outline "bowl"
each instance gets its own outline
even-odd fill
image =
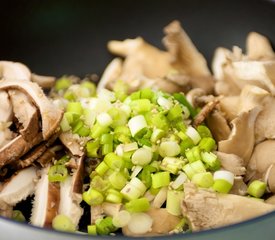
[[[247,34],[251,31],[256,31],[266,36],[275,44],[275,3],[271,1],[241,0],[243,1],[225,0],[221,1],[217,0],[208,1],[198,0],[171,0],[131,1],[123,0],[109,1],[91,0],[75,1],[71,0],[23,1],[6,1],[1,4],[0,27],[1,31],[0,44],[0,53],[1,59],[24,62],[33,72],[41,74],[60,76],[64,74],[75,74],[81,76],[90,73],[101,74],[112,57],[107,51],[106,46],[107,42],[112,39],[120,40],[140,36],[158,47],[163,48],[161,42],[163,27],[173,20],[178,19],[197,47],[207,59],[210,64],[215,49],[220,46],[230,48],[234,45],[244,48]],[[267,214],[238,224],[200,232],[158,237],[155,239],[181,239],[186,240],[191,239],[202,240],[213,239],[233,240],[275,239],[275,212]],[[11,239],[32,240],[57,240],[96,239],[132,239],[122,236],[91,236],[58,232],[51,230],[38,228],[30,225],[19,223],[0,217],[1,240]]]

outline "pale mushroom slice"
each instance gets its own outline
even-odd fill
[[[221,163],[221,167],[224,169],[233,173],[237,176],[244,175],[245,175],[246,171],[244,160],[238,156],[234,154],[226,153],[218,151],[215,153],[220,161]]]
[[[215,110],[207,117],[206,121],[207,125],[211,131],[215,140],[218,142],[224,140],[228,138],[231,132],[231,130],[227,121],[221,112],[217,110]]]
[[[73,155],[77,156],[81,156],[83,155],[85,151],[84,150],[85,142],[86,144],[87,140],[86,138],[81,138],[79,135],[75,134],[72,133],[68,131],[69,132],[64,132],[60,134],[59,138],[62,143]]]
[[[55,183],[49,182],[48,177],[48,175],[49,167],[42,169],[41,177],[36,186],[31,218],[30,219],[30,223],[36,226],[42,227],[46,227],[51,228],[52,226],[52,221],[53,219],[58,213],[60,198],[60,188],[59,183]]]
[[[273,50],[269,40],[264,36],[256,32],[250,32],[247,37],[246,41],[246,45],[247,55],[249,59],[254,60],[266,60],[275,59],[275,54]]]
[[[264,201],[267,203],[270,204],[275,205],[275,195],[273,195]]]
[[[83,209],[80,207],[80,203],[82,200],[81,194],[77,194],[72,192],[73,188],[73,178],[72,176],[68,176],[65,181],[60,184],[60,202],[58,212],[58,214],[62,214],[70,218],[75,226],[77,227],[80,219],[83,213]]]
[[[225,96],[220,98],[219,105],[220,110],[224,113],[225,117],[228,121],[231,121],[237,117],[238,113],[239,113],[238,108],[240,101],[240,97],[238,96]]]
[[[13,211],[13,207],[9,205],[4,202],[0,202],[0,216],[8,218],[11,218],[12,216]]]
[[[0,80],[0,90],[18,90],[25,93],[37,107],[39,111],[41,117],[42,123],[42,131],[44,140],[47,140],[51,135],[55,133],[57,129],[62,118],[62,111],[55,106],[45,95],[42,90],[37,84],[27,81],[22,80],[19,84],[17,80]]]
[[[184,186],[184,198],[182,203],[182,207],[183,215],[187,217],[190,223],[192,231],[197,231],[207,229],[215,228],[244,221],[267,213],[275,210],[275,206],[270,204],[259,201],[246,197],[230,194],[220,194],[208,189],[201,189],[197,188],[194,184],[190,183],[186,183]]]
[[[30,81],[31,77],[31,73],[27,66],[23,64],[18,62],[4,61],[0,61],[0,78],[6,79],[21,80],[25,80]]]
[[[247,195],[247,188],[248,188],[242,176],[238,176],[234,177],[234,183],[232,187],[232,188],[229,193],[232,194],[243,196]]]
[[[234,154],[240,157],[244,160],[246,166],[250,158],[254,147],[255,139],[254,134],[255,122],[258,115],[261,110],[258,106],[250,111],[241,113],[239,116],[232,121],[233,128],[228,139],[220,141],[218,144],[218,150],[225,153],[229,153]]]
[[[14,115],[17,119],[20,124],[22,124],[22,128],[18,130],[20,131],[19,132],[22,136],[22,137],[28,141],[32,139],[38,133],[39,129],[39,119],[38,113],[36,107],[32,104],[27,96],[23,93],[18,90],[9,90],[8,92],[13,108]]]
[[[52,88],[54,86],[56,78],[52,76],[44,76],[33,73],[31,75],[31,81],[35,82],[36,83],[41,87],[47,89]]]
[[[120,74],[121,76],[122,68],[122,60],[119,58],[115,58],[109,63],[105,69],[99,82],[97,86],[97,92],[101,91],[103,88],[112,89],[115,83],[119,78]]]
[[[267,97],[263,103],[263,109],[259,114],[256,120],[255,127],[255,134],[256,142],[260,142],[266,139],[275,139],[275,126],[274,122],[275,110],[274,106],[275,102],[275,98],[273,97]]]
[[[275,164],[275,158],[274,154],[275,144],[275,140],[267,140],[257,144],[255,147],[251,157],[248,163],[247,168],[246,179],[247,181],[253,179],[258,176],[261,176],[266,173],[269,167],[273,164]]]
[[[0,91],[0,103],[1,101],[0,110],[0,123],[3,123],[11,121],[13,116],[13,110],[12,105],[10,101],[9,96],[6,91]]]
[[[272,163],[266,172],[265,176],[264,177],[265,180],[267,184],[268,190],[273,193],[275,193],[275,162],[273,165]]]
[[[138,234],[134,233],[126,226],[122,228],[122,231],[124,235],[129,236],[141,237],[142,236],[157,236],[167,234],[174,230],[178,223],[180,222],[181,218],[173,215],[167,212],[168,211],[164,208],[152,208],[145,214],[147,214],[152,218],[153,222],[152,226],[150,231],[144,234]]]
[[[198,87],[204,89],[208,93],[212,92],[214,86],[214,82],[209,70],[205,59],[201,53],[197,49],[191,40],[183,29],[178,21],[174,21],[165,27],[164,31],[166,35],[163,40],[165,46],[170,54],[170,61],[173,68],[177,70],[184,75],[190,76],[191,85],[194,87]]]
[[[10,206],[14,206],[21,201],[26,199],[26,198],[34,193],[36,181],[38,180],[37,172],[37,168],[33,167],[29,167],[22,170],[15,174],[9,179],[7,181],[4,185],[0,193],[0,202],[4,202]]]
[[[0,149],[12,141],[13,138],[16,137],[16,133],[12,132],[9,127],[10,127],[11,123],[9,122],[0,122]]]
[[[257,86],[262,88],[268,91],[273,95],[275,95],[275,60],[271,61],[240,61],[232,62],[232,68],[234,72],[234,74],[237,80],[236,82],[240,88],[244,87],[247,84],[249,84]]]

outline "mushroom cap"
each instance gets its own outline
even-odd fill
[[[25,80],[30,81],[31,77],[31,73],[27,66],[23,64],[18,62],[4,61],[0,61],[0,80],[1,78],[5,79],[20,80]]]
[[[61,120],[62,116],[63,115],[61,110],[55,107],[45,95],[42,90],[37,84],[27,81],[20,81],[20,85],[17,80],[1,80],[0,83],[0,90],[14,90],[12,89],[18,90],[26,94],[37,107],[40,113],[40,114],[42,121],[42,131],[43,137],[45,140],[49,138],[56,130],[58,127]]]
[[[227,153],[231,153],[236,155],[240,157],[245,160],[245,165],[247,165],[252,153],[254,146],[255,141],[254,132],[254,128],[256,119],[260,111],[259,106],[249,111],[241,113],[239,116],[232,121],[233,128],[231,134],[227,140],[223,140],[218,143],[218,147],[219,151]]]
[[[13,113],[12,109],[12,105],[10,101],[9,96],[6,91],[0,91],[0,103],[1,101],[0,110],[0,123],[5,122],[11,121],[12,119]]]
[[[220,194],[208,189],[203,189],[197,188],[194,184],[190,183],[186,183],[184,187],[185,193],[183,201],[182,206],[183,215],[187,217],[189,221],[193,231],[197,231],[205,229],[216,228],[222,226],[240,222],[275,210],[275,206],[259,201],[246,197],[230,194]]]

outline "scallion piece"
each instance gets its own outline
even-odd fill
[[[125,206],[126,210],[132,213],[139,212],[145,212],[149,210],[150,208],[150,204],[147,198],[143,197],[144,198],[134,199],[125,204]]]
[[[122,158],[122,157],[119,156],[112,152],[110,153],[109,153],[104,157],[104,161],[111,169],[115,170],[119,170],[123,169],[123,168],[125,164]]]
[[[26,222],[26,220],[23,214],[20,210],[13,210],[12,213],[12,215],[11,219],[15,221],[22,222]]]
[[[116,189],[121,190],[126,184],[127,180],[124,175],[120,172],[118,172],[114,171],[109,177],[110,178],[108,178],[112,186]]]
[[[64,76],[64,77],[57,79],[55,83],[55,90],[57,91],[64,90],[68,88],[72,85],[72,83],[71,79]]]
[[[180,216],[182,213],[181,207],[181,203],[183,198],[183,191],[179,191],[173,190],[168,189],[167,195],[166,206],[166,210],[171,214],[176,216]]]
[[[189,111],[192,118],[194,118],[197,114],[197,112],[188,101],[184,95],[180,93],[174,93],[173,96],[177,101],[187,107]]]
[[[159,188],[167,186],[170,184],[170,173],[165,171],[166,172],[160,172],[153,174],[151,174],[152,180],[152,188]]]
[[[87,156],[90,157],[98,157],[98,152],[100,145],[100,143],[98,139],[96,140],[87,142],[86,146]]]
[[[145,119],[143,115],[136,115],[138,116],[133,117],[128,121],[128,125],[132,136],[135,137],[138,133],[147,128],[147,124]]]
[[[82,115],[83,111],[83,110],[82,106],[80,102],[69,102],[67,105],[66,112],[71,112],[77,114]]]
[[[179,152],[181,151],[180,147],[178,143],[174,141],[164,141],[166,142],[162,142],[159,147],[159,152],[162,157],[172,157],[176,156],[181,153]]]
[[[210,188],[214,183],[213,177],[211,173],[209,172],[205,172],[201,173],[196,173],[192,178],[192,182],[196,184],[198,186],[204,188]]]
[[[88,204],[91,206],[94,205],[98,205],[102,203],[104,199],[104,196],[98,191],[94,189],[90,188],[89,187],[88,191],[85,191],[82,195],[83,200]]]
[[[216,143],[214,139],[210,137],[206,137],[202,138],[198,146],[199,146],[201,150],[203,150],[207,152],[213,151],[216,147]]]
[[[55,217],[52,222],[52,226],[55,230],[69,232],[74,232],[76,231],[76,227],[73,223],[71,219],[65,215],[61,215],[62,214],[55,216]]]
[[[247,190],[248,194],[249,194],[254,197],[259,198],[261,198],[265,192],[267,187],[266,183],[262,181],[256,180],[252,181],[249,185]]]
[[[113,189],[109,189],[106,194],[106,201],[112,203],[121,203],[122,201],[123,195],[119,192]]]
[[[113,225],[112,218],[113,217],[108,217],[101,219],[97,219],[95,223],[96,227],[96,230],[99,235],[107,235],[117,230],[117,228]]]
[[[214,185],[211,187],[216,191],[222,193],[228,193],[231,189],[234,183],[234,174],[229,171],[223,170],[219,170],[214,173]]]
[[[50,182],[61,182],[65,181],[68,175],[68,171],[66,167],[63,165],[54,165],[50,167],[48,174],[48,178]]]
[[[97,235],[96,226],[97,225],[88,225],[87,227],[87,231],[89,235]]]
[[[140,148],[138,149],[133,153],[132,158],[132,163],[136,165],[144,166],[150,163],[152,159],[152,151],[146,148]]]

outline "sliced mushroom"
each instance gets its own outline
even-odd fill
[[[268,39],[264,36],[258,33],[254,32],[250,32],[247,37],[246,44],[247,54],[249,59],[254,60],[260,60],[264,59],[266,60],[271,59],[275,59],[275,55],[271,45]]]
[[[195,89],[191,89],[186,95],[187,100],[191,103],[192,106],[196,107],[197,105],[197,99],[202,96],[206,95],[206,93],[203,89],[199,88],[193,88]]]
[[[12,105],[10,101],[9,96],[5,91],[0,91],[0,100],[1,104],[0,109],[0,123],[8,122],[12,120],[13,112]]]
[[[11,218],[12,216],[13,211],[13,207],[9,205],[4,202],[0,202],[0,216],[8,218]]]
[[[102,205],[94,205],[96,206],[92,206],[90,211],[91,215],[91,224],[95,224],[95,221],[98,219],[103,218],[104,214],[104,211]]]
[[[102,205],[103,210],[104,214],[108,215],[106,216],[110,216],[112,217],[116,216],[121,209],[122,208],[122,204],[116,203],[112,203],[104,202]]]
[[[236,118],[232,122],[233,128],[231,134],[227,140],[223,140],[218,143],[218,147],[219,151],[226,153],[231,153],[236,155],[240,157],[245,160],[245,165],[247,165],[252,153],[254,146],[255,141],[254,132],[254,128],[256,119],[261,109],[257,107],[247,112],[242,113]]]
[[[0,80],[1,78],[5,79],[20,80],[25,80],[29,81],[31,77],[31,73],[27,66],[26,66],[23,64],[18,62],[4,61],[0,61]]]
[[[39,143],[43,140],[42,133],[37,133],[39,134],[29,141],[27,141],[20,135],[13,139],[8,143],[0,149],[0,168],[17,160],[22,156],[28,152],[32,147]]]
[[[17,90],[12,90],[8,91],[9,95],[13,108],[14,115],[22,126],[22,127],[19,131],[23,138],[27,140],[28,141],[34,138],[34,136],[38,134],[39,128],[39,122],[38,115],[36,107],[32,104],[27,96],[23,93]]]
[[[245,196],[247,193],[247,186],[244,181],[243,177],[239,176],[236,176],[234,179],[234,183],[232,188],[229,193],[232,194],[243,196]]]
[[[114,84],[117,79],[118,81],[120,74],[121,76],[122,68],[122,60],[119,58],[115,58],[109,63],[105,69],[99,82],[97,86],[97,90],[98,92],[102,90],[101,89],[105,88],[109,89],[113,89]]]
[[[270,204],[275,205],[275,195],[273,195],[264,201],[267,203]]]
[[[233,173],[238,176],[240,175],[244,175],[246,173],[246,169],[244,165],[244,160],[238,156],[234,154],[226,153],[217,151],[216,154],[221,163],[222,168]]]
[[[62,132],[59,137],[61,141],[67,149],[69,149],[72,154],[76,156],[82,156],[84,153],[84,148],[86,140],[85,139],[80,137],[76,134],[74,134],[70,132]]]
[[[32,81],[38,84],[40,87],[48,89],[53,87],[55,83],[55,80],[56,78],[52,76],[43,76],[32,73],[31,76],[31,81]]]
[[[259,201],[246,197],[230,194],[222,194],[216,193],[211,190],[203,189],[196,188],[194,184],[190,183],[185,183],[184,190],[185,194],[182,206],[183,215],[187,217],[190,223],[192,230],[195,231],[206,229],[214,228],[244,221],[251,218],[262,215],[275,210],[275,206]]]
[[[152,208],[147,212],[146,213],[152,218],[153,222],[152,227],[150,232],[143,234],[142,235],[131,232],[127,226],[122,228],[123,234],[127,236],[136,236],[134,237],[141,236],[156,236],[166,234],[170,234],[168,233],[175,229],[176,226],[180,221],[182,219],[167,212],[168,211],[164,208]]]
[[[247,174],[246,179],[249,180],[254,176],[257,175],[261,175],[265,173],[272,164],[275,164],[275,158],[274,154],[275,146],[275,140],[267,140],[265,141],[260,143],[255,146],[253,153],[247,166]]]
[[[166,35],[163,42],[167,49],[170,54],[170,58],[171,64],[174,68],[184,75],[191,76],[191,83],[193,87],[198,87],[204,89],[208,93],[212,92],[214,86],[214,82],[211,76],[205,59],[203,56],[196,48],[189,37],[181,27],[180,23],[178,21],[174,21],[165,27],[164,31]]]
[[[206,118],[207,125],[211,131],[215,140],[218,142],[226,139],[229,137],[231,130],[225,118],[221,112],[217,110],[215,110]]]
[[[275,193],[275,163],[273,163],[273,165],[272,163],[266,172],[265,176],[264,177],[267,183],[268,188],[271,192]]]
[[[233,61],[232,66],[235,76],[238,81],[236,81],[239,87],[241,88],[248,84],[254,85],[264,89],[268,91],[273,95],[275,94],[275,85],[274,87],[275,79],[275,61],[237,61],[239,62],[234,62]]]
[[[58,212],[59,214],[63,214],[70,218],[75,226],[78,226],[79,221],[83,213],[83,209],[80,207],[80,203],[82,199],[81,195],[76,197],[74,192],[72,191],[74,185],[73,181],[73,177],[69,176],[68,176],[66,180],[60,184],[60,202]]]
[[[30,219],[31,224],[41,227],[46,227],[51,228],[53,218],[57,215],[59,207],[60,197],[60,187],[58,183],[55,183],[49,182],[48,177],[48,172],[49,168],[46,168],[42,170],[41,178],[38,182],[36,186],[34,202],[33,201],[32,215]]]
[[[35,184],[38,178],[37,175],[37,169],[34,167],[30,167],[24,169],[20,171],[16,174],[14,175],[4,184],[3,188],[0,193],[0,202],[4,202],[10,206],[14,206],[19,202],[26,199],[26,198],[34,193],[35,188]]]
[[[275,98],[273,97],[267,97],[263,103],[263,109],[259,114],[256,120],[255,127],[255,134],[256,142],[258,142],[262,141],[266,139],[275,139],[275,126],[274,122],[275,110],[274,106],[275,102]]]
[[[62,111],[55,107],[45,95],[42,90],[37,84],[27,81],[20,81],[20,85],[17,80],[1,80],[0,83],[0,90],[18,90],[26,94],[36,106],[37,106],[40,113],[41,118],[42,122],[42,129],[43,137],[46,141],[53,133],[55,133],[58,127],[62,117]]]
[[[237,117],[238,113],[238,107],[240,100],[239,96],[227,96],[225,97],[221,97],[220,100],[219,106],[221,111],[223,112],[225,116],[228,121],[232,121],[233,119]]]

